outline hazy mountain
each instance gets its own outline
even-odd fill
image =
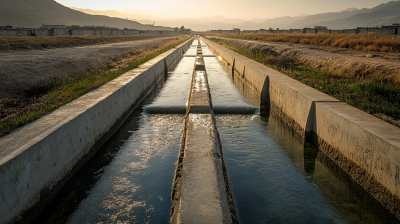
[[[309,24],[317,24],[324,21],[328,21],[346,18],[360,13],[365,13],[370,11],[370,9],[354,9],[350,11],[344,10],[346,11],[324,13],[313,15],[308,16],[302,19],[297,20],[288,25],[291,27],[281,27],[284,28],[288,28],[292,27],[301,28],[308,27],[312,26]],[[324,24],[318,24],[321,25],[326,25]]]
[[[308,16],[300,16],[294,17],[286,16],[284,17],[280,17],[272,19],[267,20],[260,23],[259,24],[260,27],[264,29],[275,28],[287,29],[288,28],[298,28],[295,26],[290,25],[292,24],[296,21],[300,20]]]
[[[370,27],[386,25],[390,25],[394,23],[400,23],[400,14],[397,12],[382,10],[378,10],[380,11],[376,11],[368,13],[361,13],[347,18],[319,23],[318,24],[322,24],[327,26],[332,29],[343,29],[347,28],[366,27]],[[311,26],[318,25],[317,23],[309,25]]]
[[[248,22],[242,19],[236,18],[226,18],[223,16],[219,16],[192,18],[157,18],[150,16],[146,16],[141,13],[139,14],[137,10],[132,9],[132,14],[126,12],[129,10],[124,10],[124,12],[120,12],[115,10],[106,10],[106,11],[75,8],[71,8],[92,15],[104,15],[122,18],[142,18],[135,21],[145,24],[152,24],[154,21],[156,25],[171,27],[179,27],[184,26],[187,28],[191,28],[192,30],[203,31],[214,29],[231,29],[237,26],[238,24],[243,25],[244,22],[247,25],[253,25],[258,23],[252,22]]]
[[[349,16],[343,16],[347,14],[345,12],[341,12],[342,18],[331,19],[332,15],[324,17],[320,16],[319,20],[315,18],[313,22],[308,16],[306,21],[297,21],[291,25],[296,24],[296,23],[305,26],[312,27],[318,25],[322,25],[327,26],[332,29],[340,29],[361,27],[389,25],[400,22],[400,1],[394,1],[383,4],[379,5],[373,8],[369,9],[354,10],[350,13],[358,12],[354,14]],[[339,17],[339,15],[335,15],[334,17]]]
[[[129,18],[131,21],[131,15],[124,13],[121,12],[116,10],[98,10],[84,9],[72,7],[69,8],[71,9],[85,13],[91,15],[102,15],[111,17],[124,18],[124,19]]]
[[[87,25],[115,27],[123,29],[124,28],[131,28],[143,30],[151,30],[160,29],[169,30],[173,28],[150,26],[141,24],[137,22],[123,19],[113,18],[107,16],[89,15],[66,7],[52,0],[0,0],[0,25],[10,25],[16,27],[28,27],[35,28],[39,27],[43,24],[60,25]]]
[[[123,12],[115,10],[99,11],[87,9],[72,9],[64,6],[52,0],[0,0],[0,26],[5,25],[10,25],[16,27],[39,27],[43,24],[66,25],[74,25],[105,26],[121,28],[131,28],[144,30],[165,29],[173,29],[170,27],[177,27],[184,26],[193,30],[200,31],[204,31],[214,29],[230,29],[234,28],[247,29],[258,29],[279,28],[284,29],[295,28],[312,27],[318,25],[323,25],[333,29],[355,28],[361,26],[376,26],[387,25],[400,22],[400,1],[394,1],[379,5],[370,9],[361,9],[351,8],[336,12],[321,13],[314,15],[303,15],[294,17],[288,16],[264,20],[258,19],[253,19],[248,21],[238,18],[228,18],[220,16],[193,18],[172,18],[170,19],[150,17],[146,15],[146,11],[141,10],[125,11]],[[158,26],[148,25],[154,23]]]

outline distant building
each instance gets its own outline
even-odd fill
[[[308,27],[304,28],[303,29],[303,34],[315,34],[315,29],[311,28],[306,28]]]
[[[233,28],[233,33],[238,34],[240,33],[240,29],[238,28]]]
[[[0,26],[0,30],[15,29],[11,26]]]
[[[42,27],[40,28],[45,29],[67,29],[67,26],[63,25],[42,25]]]

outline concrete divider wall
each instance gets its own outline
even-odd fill
[[[20,220],[25,213],[30,211],[45,198],[49,197],[53,190],[91,150],[95,144],[135,103],[166,71],[182,54],[191,44],[193,40],[191,39],[186,42],[164,53],[133,70],[126,73],[104,85],[39,119],[16,130],[0,139],[0,223],[8,223]]]
[[[237,220],[232,199],[228,200],[229,184],[225,178],[224,173],[224,164],[222,150],[213,112],[212,99],[210,93],[204,61],[202,55],[202,49],[199,41],[196,58],[187,108],[187,113],[185,121],[185,125],[181,147],[178,159],[178,165],[175,175],[172,196],[173,206],[172,206],[170,223],[234,223],[233,220]]]
[[[357,182],[399,218],[400,218],[400,169],[400,129],[369,114],[344,103],[255,61],[238,54],[209,40],[204,40],[208,45],[229,63],[234,66],[236,71],[255,87],[261,93],[262,101],[269,104],[278,111],[278,115],[290,125],[303,137],[313,141],[324,152],[350,175]]]

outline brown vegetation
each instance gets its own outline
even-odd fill
[[[400,37],[396,36],[390,36],[374,34],[373,33],[367,34],[359,34],[355,35],[343,34],[324,34],[319,34],[241,34],[237,35],[227,34],[210,34],[213,36],[219,36],[223,37],[240,39],[251,40],[256,40],[278,42],[282,42],[298,44],[306,44],[315,45],[336,47],[352,49],[357,51],[399,53],[400,51]]]
[[[19,50],[45,49],[54,48],[60,48],[82,46],[101,44],[114,43],[119,42],[140,40],[147,39],[165,37],[171,35],[143,35],[121,36],[97,36],[88,35],[84,36],[67,36],[45,37],[0,37],[0,51]]]

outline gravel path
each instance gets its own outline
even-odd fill
[[[0,99],[6,98],[13,99],[23,96],[24,90],[40,85],[47,82],[53,78],[61,78],[69,76],[81,76],[86,74],[89,70],[103,68],[110,59],[115,58],[133,49],[140,50],[147,50],[166,43],[166,42],[180,38],[175,36],[134,41],[79,47],[44,50],[33,50],[24,52],[4,53],[0,53]]]

